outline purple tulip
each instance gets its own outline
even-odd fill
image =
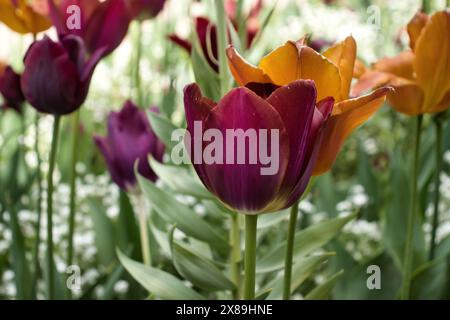
[[[157,177],[149,165],[148,160],[149,154],[158,161],[162,161],[164,150],[164,145],[158,138],[153,131],[147,118],[146,114],[130,101],[127,101],[120,112],[111,112],[108,118],[108,132],[106,137],[95,136],[94,139],[98,147],[106,160],[107,166],[113,180],[121,189],[128,191],[132,191],[136,185],[136,179],[134,169],[135,162],[139,159],[138,168],[138,172],[145,177],[152,181],[156,181]],[[158,108],[152,107],[151,112],[158,112]]]
[[[93,0],[62,0],[57,7],[54,0],[49,0],[50,15],[53,23],[57,29],[58,35],[63,36],[69,34],[80,36],[84,40],[88,53],[92,54],[101,48],[105,47],[104,56],[108,55],[120,45],[127,33],[129,25],[131,21],[131,17],[126,0],[109,0],[105,1]],[[72,11],[72,5],[76,5],[80,10],[81,16],[78,22],[74,15],[76,11]]]
[[[239,212],[250,214],[256,214],[276,211],[289,207],[302,195],[310,179],[320,145],[322,129],[330,115],[334,102],[333,98],[329,97],[316,104],[317,93],[314,82],[309,80],[298,80],[285,86],[279,87],[261,84],[233,89],[217,103],[203,96],[198,86],[194,83],[184,89],[184,100],[187,123],[187,146],[195,169],[204,185],[228,207]],[[215,161],[203,161],[207,150],[211,151],[211,141],[217,142],[219,132],[222,137],[223,149],[218,148],[214,153]],[[263,174],[262,169],[267,169],[268,163],[261,160],[261,149],[278,161],[273,172]],[[240,129],[241,133],[246,133],[244,145],[238,143],[238,139],[228,141],[229,133]],[[205,134],[209,128],[214,138],[198,137],[199,124]],[[260,156],[259,161],[251,162],[252,157]],[[251,140],[251,132],[255,132],[256,141]],[[266,140],[261,133],[266,132]]]
[[[4,71],[0,76],[0,92],[4,99],[4,104],[1,106],[6,109],[10,108],[15,110],[21,114],[21,107],[25,100],[25,98],[22,92],[20,83],[21,81],[21,76],[15,72],[10,66],[7,66]]]
[[[28,50],[24,59],[25,68],[21,81],[21,85],[24,95],[30,104],[40,112],[56,115],[63,115],[71,113],[80,107],[86,98],[93,73],[96,66],[105,51],[101,49],[97,51],[89,58],[87,58],[84,44],[81,38],[72,35],[64,36],[60,42],[55,42],[47,37],[39,41],[34,42]]]

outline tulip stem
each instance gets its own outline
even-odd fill
[[[236,11],[236,17],[238,22],[237,26],[238,32],[239,37],[242,50],[244,50],[247,46],[247,33],[246,22],[246,18],[244,14],[244,0],[238,0]]]
[[[417,195],[418,193],[418,182],[417,184],[419,168],[420,147],[423,115],[416,116],[416,129],[415,136],[414,155],[412,171],[412,184],[410,204],[410,209],[407,222],[407,228],[403,264],[403,279],[401,293],[402,300],[408,300],[410,296],[411,277],[413,266],[413,245],[415,221],[416,220],[418,199]]]
[[[136,46],[135,68],[135,72],[134,77],[135,75],[136,99],[136,101],[139,106],[139,107],[143,107],[143,100],[141,87],[140,68],[141,64],[142,48],[142,22],[138,21],[137,24]]]
[[[34,272],[32,286],[32,292],[36,293],[37,281],[39,273],[40,268],[39,261],[39,257],[40,233],[41,226],[42,206],[42,186],[41,163],[41,158],[39,152],[39,115],[40,114],[36,113],[35,124],[35,143],[34,145],[37,162],[36,175],[38,185],[37,206],[37,219],[35,227],[35,238],[36,236],[34,247]]]
[[[226,49],[228,44],[227,37],[228,37],[227,33],[226,14],[223,0],[215,0],[217,20],[217,35],[218,43],[217,45],[218,49],[219,69],[221,96],[224,96],[229,90],[229,85],[230,85],[228,69],[226,53]]]
[[[68,247],[67,266],[71,266],[73,262],[73,238],[75,227],[76,201],[76,183],[77,175],[76,171],[78,139],[79,131],[78,132],[80,118],[79,111],[76,111],[72,117],[72,154],[70,166],[70,178],[69,185],[70,183],[69,216],[69,224]]]
[[[145,202],[142,193],[140,193],[135,195],[135,206],[138,212],[137,212],[139,220],[140,234],[141,246],[143,261],[146,266],[151,266],[151,255],[149,241],[149,237],[147,219]]]
[[[297,222],[298,215],[299,201],[296,201],[291,208],[290,215],[289,226],[287,240],[285,260],[284,273],[283,300],[289,300],[290,298],[292,268],[293,258],[293,251],[295,234]]]
[[[55,116],[54,122],[51,148],[49,160],[49,166],[47,180],[47,267],[47,287],[48,299],[51,300],[54,298],[54,288],[53,284],[54,278],[53,251],[53,229],[52,231],[53,223],[52,217],[53,215],[53,193],[54,189],[53,178],[53,174],[55,166],[58,143],[60,122],[60,116]]]
[[[230,239],[231,253],[230,257],[231,271],[231,275],[234,285],[235,283],[236,288],[233,293],[233,299],[237,300],[240,299],[241,267],[240,265],[241,261],[241,253],[240,242],[241,244],[240,235],[240,223],[239,214],[234,213],[231,217]]]
[[[254,300],[255,296],[255,290],[256,256],[256,251],[257,229],[257,215],[245,215],[245,272],[244,295],[244,300]]]
[[[442,168],[442,152],[443,154],[442,145],[443,132],[442,127],[442,122],[438,113],[438,115],[434,117],[434,121],[436,132],[436,140],[435,144],[436,158],[435,186],[434,195],[434,208],[432,224],[431,241],[430,245],[429,258],[430,261],[434,259],[435,254],[436,242],[436,236],[437,230],[439,223],[439,214],[440,192],[440,175]]]

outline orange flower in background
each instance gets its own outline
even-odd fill
[[[373,65],[373,69],[366,72],[354,88],[353,93],[360,93],[373,88],[388,84],[394,88],[395,92],[388,95],[389,101],[396,111],[412,116],[428,113],[437,113],[446,110],[450,105],[450,10],[437,12],[431,16],[421,12],[416,14],[407,26],[411,50],[407,50],[392,58],[383,58]]]
[[[242,86],[248,85],[252,86],[256,83],[267,83],[277,86],[284,86],[298,79],[313,79],[317,88],[318,101],[327,97],[332,96],[336,101],[330,118],[324,129],[324,134],[316,165],[314,169],[314,175],[321,175],[330,169],[334,162],[344,141],[353,130],[362,124],[379,109],[385,100],[385,96],[392,89],[388,88],[382,88],[363,96],[353,98],[349,97],[351,83],[355,67],[356,53],[356,43],[352,36],[326,50],[322,55],[306,45],[304,38],[296,42],[290,41],[273,51],[262,59],[257,67],[250,64],[241,57],[231,45],[227,50],[227,54],[231,71],[238,84]]]
[[[42,4],[39,0],[35,0],[30,4],[25,0],[0,0],[0,21],[6,24],[11,29],[16,32],[23,34],[31,33],[35,34],[47,30],[51,25],[50,19],[38,13],[33,7],[42,8]]]

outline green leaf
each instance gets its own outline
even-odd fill
[[[311,226],[306,229],[296,233],[294,243],[294,262],[301,257],[305,256],[320,248],[337,235],[346,224],[356,216],[356,213],[346,216],[327,220]],[[257,262],[257,272],[260,273],[276,271],[282,268],[284,264],[284,257],[286,249],[286,242],[283,242],[264,257]]]
[[[164,115],[149,111],[147,115],[152,128],[156,135],[158,136],[168,149],[172,149],[179,141],[172,141],[172,133],[180,128],[177,127],[167,118]]]
[[[218,75],[211,67],[203,55],[203,52],[199,44],[196,35],[193,38],[193,46],[191,54],[192,66],[196,81],[199,85],[201,89],[204,96],[206,96],[215,101],[218,101],[220,98],[220,79]]]
[[[196,286],[205,290],[210,291],[233,290],[235,285],[224,275],[222,271],[217,268],[213,262],[208,259],[199,256],[185,247],[173,242],[172,245],[172,251],[173,263],[177,270],[184,278],[192,283]]]
[[[326,261],[329,257],[334,255],[334,253],[323,253],[325,254],[315,255],[301,259],[294,264],[292,269],[291,292],[292,293],[307,279],[311,276],[316,269]],[[270,294],[266,299],[273,300],[277,300],[282,298],[283,290],[283,274],[281,274],[271,282],[267,287],[272,287],[272,290]]]
[[[345,272],[342,270],[340,270],[329,278],[323,283],[315,288],[306,295],[305,300],[324,300],[329,298],[332,291],[336,283],[339,278]]]
[[[224,250],[228,249],[228,245],[225,234],[221,234],[210,224],[204,220],[191,209],[178,202],[169,192],[158,188],[151,182],[144,178],[138,175],[138,181],[142,190],[155,209],[161,217],[171,224],[176,224],[176,227],[188,235],[211,244],[212,246]]]
[[[197,176],[189,173],[187,169],[179,166],[175,166],[171,165],[163,164],[154,159],[150,157],[150,165],[154,171],[162,181],[166,183],[170,188],[179,193],[193,196],[197,198],[206,199],[214,199],[214,197],[201,183]]]
[[[115,240],[114,229],[111,220],[107,216],[104,207],[101,206],[97,199],[93,198],[87,199],[91,209],[90,211],[93,222],[95,234],[95,242],[97,249],[99,259],[101,264],[106,267],[110,265],[114,262],[115,258]]]
[[[141,284],[148,291],[161,299],[172,300],[203,300],[204,298],[194,290],[186,286],[182,281],[170,274],[161,270],[141,264],[128,258],[119,250],[117,250],[117,255],[122,264],[135,280]]]
[[[291,209],[287,209],[282,211],[269,214],[263,215],[258,219],[258,229],[262,229],[271,227],[278,224],[283,221],[288,219],[289,214]]]

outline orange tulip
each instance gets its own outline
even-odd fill
[[[34,8],[34,3],[28,4],[28,0],[0,0],[0,21],[4,23],[14,31],[23,34],[31,33],[35,34],[47,30],[51,25],[50,19],[38,13]],[[40,3],[37,1],[36,5]]]
[[[245,86],[252,83],[268,83],[278,86],[284,86],[298,79],[313,79],[317,88],[318,100],[331,96],[336,100],[330,119],[324,129],[324,134],[317,162],[314,169],[314,175],[320,175],[329,170],[333,164],[344,141],[353,130],[365,122],[383,103],[390,88],[381,88],[367,95],[353,98],[349,97],[351,83],[355,69],[356,51],[356,44],[354,38],[350,36],[343,41],[331,47],[321,55],[306,45],[304,38],[296,42],[290,41],[275,50],[263,58],[257,67],[250,64],[241,57],[231,45],[227,50],[227,54],[230,69],[238,85]]]
[[[409,23],[407,29],[410,40],[410,50],[405,51],[392,58],[383,58],[373,65],[372,70],[366,72],[355,86],[352,93],[358,93],[387,84],[395,88],[395,93],[388,94],[388,100],[396,111],[412,116],[428,113],[437,113],[448,109],[450,105],[450,11],[446,10],[435,13],[431,17],[421,12],[417,13]]]

